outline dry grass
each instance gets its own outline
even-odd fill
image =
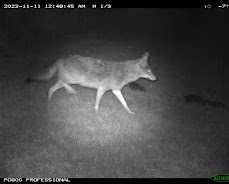
[[[20,63],[24,59],[19,57],[11,60],[6,58],[1,64],[1,90],[0,157],[0,177],[133,177],[210,177],[217,173],[227,173],[228,150],[227,146],[228,138],[228,114],[225,110],[206,108],[196,105],[187,105],[183,100],[182,94],[185,90],[184,86],[180,85],[179,81],[172,77],[173,73],[168,76],[162,75],[159,82],[151,85],[147,81],[139,80],[140,84],[145,87],[146,91],[133,91],[127,85],[122,91],[130,109],[136,112],[135,116],[128,114],[111,92],[106,93],[102,100],[98,115],[93,110],[95,99],[95,90],[77,86],[73,87],[80,92],[76,96],[67,94],[63,89],[56,92],[51,102],[47,102],[47,91],[54,81],[44,83],[27,85],[22,82],[26,74],[24,67],[28,68],[29,59]],[[114,56],[115,44],[106,47],[106,53]],[[131,48],[126,56],[130,55],[135,50]],[[102,45],[97,53],[104,53]],[[88,48],[87,52],[93,54],[92,48]],[[43,60],[41,56],[34,60]],[[120,43],[123,48],[128,48]],[[171,81],[176,81],[173,86]],[[155,65],[159,66],[159,60]],[[124,55],[125,52],[119,54]]]

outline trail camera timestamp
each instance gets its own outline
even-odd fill
[[[42,8],[53,9],[66,9],[75,8],[75,5],[73,4],[4,4],[4,8],[9,9],[14,9],[12,8],[16,9],[18,8],[29,9],[38,9]]]
[[[82,8],[97,8],[106,9],[111,8],[111,4],[85,4],[81,3],[83,4],[4,4],[3,8],[4,7],[6,9],[16,9],[20,8],[27,9],[38,9],[42,8],[49,9],[65,9]]]

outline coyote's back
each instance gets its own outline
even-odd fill
[[[41,73],[38,75],[27,79],[28,82],[36,80],[47,80],[51,78],[56,72],[57,76],[57,80],[56,84],[49,89],[48,95],[48,99],[51,100],[53,93],[60,88],[64,87],[68,93],[72,94],[76,94],[76,91],[69,84],[77,84],[86,87],[97,89],[96,101],[95,102],[94,109],[98,112],[101,99],[103,95],[106,91],[112,90],[113,93],[129,113],[134,114],[129,108],[120,90],[126,85],[140,78],[145,78],[155,82],[156,78],[152,72],[147,62],[150,53],[145,53],[142,57],[135,60],[130,60],[122,62],[103,61],[103,60],[77,55],[70,56],[66,58],[59,59],[51,66],[47,68]]]

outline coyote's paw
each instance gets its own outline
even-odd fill
[[[131,111],[128,111],[130,114],[135,115],[135,113]]]
[[[94,109],[97,114],[99,111],[99,107],[94,106]]]

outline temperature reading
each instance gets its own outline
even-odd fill
[[[229,6],[229,4],[223,4],[217,7],[224,8],[226,7],[227,9]]]
[[[211,4],[206,4],[208,5],[204,5],[204,7],[210,9],[211,8]]]

